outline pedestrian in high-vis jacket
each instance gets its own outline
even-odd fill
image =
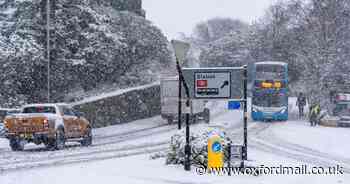
[[[318,118],[321,111],[320,105],[318,104],[313,104],[310,109],[309,114],[310,125],[313,126],[317,126],[315,125],[319,123],[318,120],[319,122]]]

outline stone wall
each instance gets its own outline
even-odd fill
[[[123,123],[125,123],[141,119],[152,117],[160,114],[160,85],[155,85],[146,88],[130,91],[116,96],[110,97],[87,103],[74,106],[74,108],[84,113],[86,118],[89,120],[93,127],[103,127]]]

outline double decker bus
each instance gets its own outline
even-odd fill
[[[258,62],[254,64],[252,76],[253,76],[252,97],[251,116],[254,121],[284,121],[288,120],[288,67],[287,63],[281,62]]]

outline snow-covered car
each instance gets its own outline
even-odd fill
[[[14,151],[19,151],[23,150],[26,143],[32,142],[36,144],[44,143],[46,147],[51,150],[56,149],[63,149],[66,141],[78,141],[84,146],[89,146],[92,142],[92,132],[90,124],[80,113],[75,111],[66,104],[33,104],[24,106],[21,110],[21,113],[9,115],[5,117],[4,122],[6,129],[7,129],[6,136],[9,140],[11,149]]]
[[[325,115],[320,121],[320,124],[324,126],[332,127],[336,127],[338,126],[338,122],[340,118],[336,116]]]

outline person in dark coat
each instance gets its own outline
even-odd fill
[[[296,105],[297,107],[298,105],[299,113],[299,118],[303,117],[304,115],[304,108],[306,105],[306,97],[303,95],[304,94],[300,92],[297,98]]]

